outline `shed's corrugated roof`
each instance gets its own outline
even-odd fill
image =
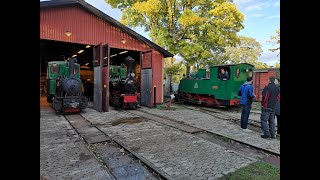
[[[40,2],[40,8],[44,9],[45,8],[57,7],[61,6],[78,5],[86,10],[91,13],[95,15],[105,21],[118,28],[124,32],[131,35],[141,41],[154,48],[164,55],[164,57],[173,57],[174,55],[169,52],[146,38],[137,33],[128,27],[122,24],[116,20],[99,10],[91,5],[87,3],[83,0],[53,0],[49,1],[44,1]]]

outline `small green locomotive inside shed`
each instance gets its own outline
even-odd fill
[[[73,58],[68,61],[54,61],[48,62],[47,81],[47,93],[48,91],[47,97],[47,101],[52,104],[53,108],[57,111],[64,112],[79,112],[84,109],[88,106],[88,100],[82,93],[82,82],[80,79],[80,65],[77,63],[75,58]]]
[[[177,98],[179,101],[188,102],[199,104],[206,106],[225,106],[227,107],[240,105],[240,98],[237,94],[239,89],[242,84],[246,81],[247,77],[252,77],[253,75],[254,66],[250,64],[246,63],[242,63],[238,64],[232,64],[211,66],[210,68],[206,69],[199,69],[197,73],[194,73],[189,76],[182,79],[180,81]]]

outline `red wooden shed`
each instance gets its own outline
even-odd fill
[[[261,101],[262,99],[262,92],[264,87],[268,84],[268,80],[270,76],[275,76],[273,77],[279,78],[280,76],[280,68],[266,68],[264,69],[255,69],[253,73],[253,78],[254,92],[256,96],[255,101]]]
[[[135,67],[139,75],[141,88],[141,105],[152,107],[154,103],[154,87],[158,88],[155,95],[156,103],[163,103],[162,79],[163,59],[167,57],[173,57],[171,53],[144,37],[82,0],[54,0],[40,2],[40,60],[43,67],[46,61],[55,60],[50,57],[57,57],[63,55],[66,59],[75,55],[81,65],[91,65],[94,72],[95,90],[100,92],[99,99],[93,99],[96,101],[95,109],[101,111],[108,111],[108,96],[101,95],[104,91],[108,95],[108,80],[109,76],[108,67],[111,64],[120,64],[126,56],[130,56],[134,58],[136,62]],[[107,108],[103,108],[106,104]]]

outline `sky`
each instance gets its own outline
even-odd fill
[[[269,65],[274,65],[277,61],[279,64],[280,54],[278,57],[279,52],[272,52],[267,49],[277,47],[271,43],[265,42],[271,39],[269,38],[276,35],[276,29],[280,29],[280,0],[235,0],[233,1],[237,6],[237,7],[245,16],[244,27],[246,27],[237,34],[240,35],[254,38],[256,40],[261,44],[263,51],[262,55],[259,57],[259,61],[266,63]]]
[[[272,52],[267,49],[277,46],[271,43],[267,42],[270,38],[272,36],[276,35],[276,29],[280,28],[280,0],[233,0],[240,12],[241,12],[245,15],[244,26],[245,28],[238,33],[238,35],[249,37],[253,38],[261,44],[263,51],[261,55],[258,60],[265,63],[269,65],[273,65],[278,62],[279,62],[280,56],[276,56],[280,53],[278,52]],[[119,9],[112,9],[110,5],[103,0],[84,0],[106,14],[119,21],[122,13]],[[131,28],[135,31],[141,35],[149,39],[150,38],[147,32],[144,32],[143,28]]]

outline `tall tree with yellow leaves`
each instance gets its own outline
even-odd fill
[[[131,27],[144,27],[146,32],[150,32],[149,35],[152,41],[158,44],[174,54],[179,54],[183,59],[184,64],[187,66],[187,76],[191,67],[189,66],[200,60],[209,59],[212,55],[212,51],[220,52],[226,46],[233,46],[239,41],[237,37],[236,33],[243,29],[243,25],[244,15],[237,9],[236,5],[225,0],[143,0],[104,0],[114,8],[119,8],[122,12],[121,23]]]

